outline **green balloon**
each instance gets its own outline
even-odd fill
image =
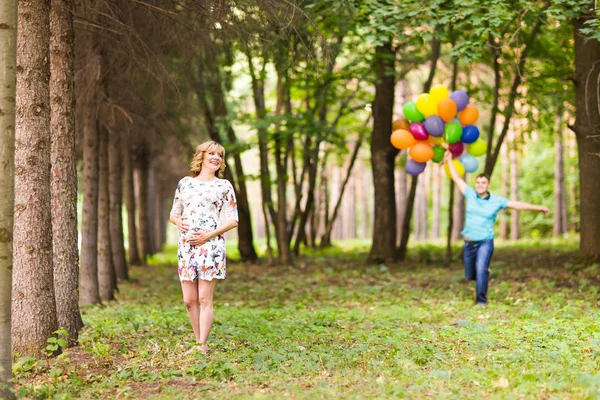
[[[482,156],[482,155],[486,154],[487,150],[487,145],[485,141],[483,139],[479,138],[474,142],[473,143],[468,145],[467,148],[468,153],[473,156],[476,157]]]
[[[452,144],[460,141],[462,134],[462,126],[457,122],[450,122],[446,124],[444,132],[444,139],[447,143]]]
[[[436,163],[438,163],[442,161],[446,150],[443,148],[436,146],[437,147],[433,147],[434,157],[433,155],[432,161]]]
[[[415,102],[410,101],[410,102],[405,103],[404,107],[403,108],[404,117],[410,121],[415,122],[419,122],[423,120],[424,118],[423,114],[421,114],[418,110]]]

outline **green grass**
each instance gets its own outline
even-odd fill
[[[153,265],[132,269],[132,281],[121,285],[117,301],[84,311],[85,328],[81,335],[80,346],[51,361],[24,359],[14,368],[19,398],[243,399],[388,398],[563,398],[586,399],[600,398],[600,266],[580,266],[574,253],[576,241],[569,239],[560,241],[533,241],[498,243],[492,269],[488,308],[473,308],[473,286],[464,281],[459,260],[447,269],[442,267],[443,248],[421,243],[411,248],[410,259],[405,264],[367,265],[363,262],[369,247],[355,243],[349,247],[343,245],[299,259],[296,267],[272,267],[230,262],[227,279],[216,286],[216,319],[211,336],[212,356],[184,355],[194,339],[183,307],[172,247],[152,260]]]

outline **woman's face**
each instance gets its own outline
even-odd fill
[[[206,151],[203,158],[202,168],[214,173],[220,169],[223,161],[222,153],[215,149],[211,149]]]

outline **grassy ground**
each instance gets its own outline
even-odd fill
[[[473,307],[474,287],[463,280],[462,268],[458,259],[449,269],[441,266],[442,247],[420,244],[411,249],[411,259],[403,265],[364,265],[366,247],[359,244],[312,254],[291,268],[229,263],[227,279],[216,286],[216,319],[210,342],[212,353],[208,359],[200,354],[184,355],[193,338],[182,302],[172,249],[153,260],[154,265],[132,269],[132,282],[122,284],[117,301],[85,310],[81,345],[52,360],[21,359],[14,368],[19,398],[216,399],[258,398],[262,399],[369,398],[570,398],[577,399],[600,398],[600,266],[585,267],[576,263],[573,241],[551,242],[526,242],[498,244],[493,264],[488,308]]]

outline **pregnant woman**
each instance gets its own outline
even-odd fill
[[[238,222],[237,206],[234,190],[230,182],[220,178],[225,168],[225,149],[218,142],[207,141],[197,146],[191,165],[190,174],[179,181],[175,194],[170,220],[179,229],[178,252],[178,272],[182,287],[183,298],[196,340],[196,345],[187,352],[198,350],[207,355],[208,349],[207,342],[214,318],[213,303],[213,295],[217,279],[226,279],[226,252],[223,234],[237,226]]]

